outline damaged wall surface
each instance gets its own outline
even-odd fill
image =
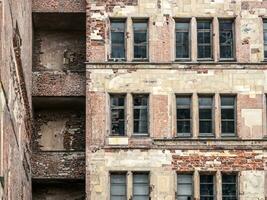
[[[1,0],[0,3],[0,28],[1,32],[0,41],[1,42],[0,59],[1,64],[0,69],[0,138],[1,143],[0,154],[0,175],[1,179],[0,190],[0,199],[31,199],[31,178],[30,155],[30,142],[32,121],[31,112],[31,79],[32,63],[31,59],[32,51],[32,34],[31,11],[31,1]]]

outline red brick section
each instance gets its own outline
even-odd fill
[[[99,13],[99,14],[104,16],[106,12],[110,13],[114,10],[112,9],[116,6],[119,6],[123,8],[126,6],[133,6],[137,5],[138,1],[139,0],[97,0],[90,2],[89,0],[86,8],[87,16],[87,20],[86,24],[87,30],[87,49],[86,60],[92,62],[102,62],[107,60],[107,56],[105,50],[105,40],[108,36],[108,34],[109,30],[107,26],[108,22],[108,19],[99,20],[95,20],[90,17],[95,13]],[[103,39],[99,40],[92,40],[90,37],[91,34],[96,32]],[[92,4],[95,6],[100,6],[100,9],[96,8],[92,9]],[[101,9],[104,5],[105,9],[106,10],[101,10]]]
[[[33,178],[54,178],[52,179],[58,178],[81,179],[83,179],[85,175],[85,153],[83,152],[43,152],[39,153],[34,153],[31,158],[32,162],[32,174]]]
[[[152,106],[152,120],[153,126],[152,130],[151,137],[158,138],[170,137],[169,123],[168,116],[168,96],[164,95],[153,95],[151,96]]]
[[[85,96],[85,73],[83,72],[79,73],[71,72],[66,73],[64,72],[33,72],[33,96]]]
[[[103,145],[105,140],[106,126],[106,122],[107,110],[105,104],[106,106],[106,97],[105,93],[101,92],[87,92],[86,99],[86,120],[86,146],[90,147],[91,146],[96,146]]]
[[[32,3],[32,8],[33,12],[85,12],[86,4],[86,0],[33,0]]]
[[[218,154],[211,156],[199,155],[199,152],[191,153],[188,155],[172,155],[172,169],[182,171],[193,171],[196,167],[203,171],[208,170],[232,171],[253,170],[264,170],[264,159],[261,158],[260,154],[252,151],[244,150],[232,150],[227,152],[229,152],[229,156],[223,156],[219,154],[225,153],[222,151],[218,151]],[[204,154],[209,151],[199,151]]]

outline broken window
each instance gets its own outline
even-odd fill
[[[147,21],[143,21],[145,20],[141,21],[135,21],[133,22],[134,40],[134,58],[137,59],[144,59],[148,58],[148,38],[147,29],[148,25]]]
[[[188,21],[177,21],[176,24],[176,59],[189,59],[190,39],[190,22]]]
[[[133,105],[134,123],[134,134],[137,135],[147,135],[148,133],[148,95],[140,94],[135,94],[137,95],[133,95]]]
[[[149,200],[149,174],[147,173],[133,173],[133,200]]]
[[[191,96],[177,96],[176,99],[176,106],[177,124],[177,136],[186,137],[190,137],[191,135]]]
[[[221,126],[222,136],[231,136],[235,135],[235,115],[236,117],[235,110],[235,106],[236,98],[233,96],[221,96]]]
[[[201,59],[212,59],[212,29],[211,20],[198,20],[197,23],[197,36],[198,50],[197,48],[198,54],[198,58]]]
[[[234,24],[232,20],[220,20],[219,23],[220,44],[220,58],[223,59],[230,59],[234,57],[234,51],[233,53],[234,48],[233,45],[234,45],[233,34],[233,30]]]
[[[125,59],[125,21],[119,20],[115,20],[111,21],[111,58]]]
[[[214,180],[214,175],[200,175],[200,200],[214,200],[215,198]]]
[[[265,23],[263,23],[263,27],[264,41],[264,58],[267,59],[267,20],[262,21]]]
[[[222,174],[222,200],[237,200],[237,182],[236,175],[234,174]]]
[[[121,136],[125,135],[125,95],[112,95],[110,96],[111,114],[111,134],[113,135],[117,135]]]
[[[199,96],[199,102],[198,100],[199,106],[199,135],[202,136],[214,136],[213,131],[213,96]]]
[[[193,200],[193,176],[190,174],[178,174],[177,177],[177,200]]]
[[[127,200],[127,196],[126,179],[126,173],[111,173],[110,176],[110,200]]]

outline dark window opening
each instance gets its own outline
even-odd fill
[[[148,25],[147,21],[135,21],[133,22],[134,40],[134,58],[137,59],[147,59],[148,57],[148,38],[147,29]]]
[[[177,96],[176,99],[176,106],[177,124],[177,136],[186,137],[190,137],[191,135],[191,96]]]
[[[149,190],[149,174],[147,173],[134,173],[133,176],[133,200],[148,200],[150,199]]]
[[[214,200],[215,198],[214,180],[214,175],[200,175],[200,200]]]
[[[264,20],[263,23],[263,33],[264,35],[263,34],[264,40],[264,58],[267,59],[267,20]]]
[[[111,174],[110,175],[110,200],[126,200],[127,198],[126,178],[126,174],[113,173]]]
[[[236,98],[233,96],[221,96],[221,128],[222,136],[231,136],[235,135],[235,121],[236,111],[235,107]]]
[[[200,96],[199,99],[198,104],[199,102],[199,136],[214,136],[213,129],[213,96]]]
[[[117,135],[121,136],[125,135],[125,95],[112,95],[110,96],[111,114],[111,135]]]
[[[212,28],[211,21],[209,20],[198,20],[197,25],[197,33],[198,57],[200,59],[212,59]]]
[[[237,200],[237,180],[236,175],[231,174],[222,174],[222,200]]]
[[[148,133],[148,111],[149,113],[148,104],[148,95],[140,94],[136,94],[138,95],[133,95],[133,105],[134,123],[134,134],[137,135],[147,135]]]
[[[182,21],[180,22],[176,22],[176,59],[189,59],[190,55],[190,22]]]
[[[234,42],[233,37],[234,39],[233,32],[233,26],[234,24],[232,20],[220,20],[219,23],[220,44],[220,58],[223,59],[230,59],[234,58]]]
[[[178,174],[177,177],[177,200],[193,200],[193,176],[190,174]]]
[[[112,21],[111,22],[111,58],[117,58],[121,59],[125,58],[125,21],[121,21],[116,20]]]

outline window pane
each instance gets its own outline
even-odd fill
[[[234,118],[235,113],[234,115],[235,112],[234,109],[222,109],[221,111],[221,115],[222,119],[234,119],[235,117]]]
[[[134,22],[133,25],[134,31],[147,31],[147,22]]]
[[[211,40],[212,42],[211,33],[211,22],[209,21],[198,21],[197,24],[197,33],[198,51],[198,58],[211,58]]]
[[[264,36],[264,44],[265,44],[267,44],[267,23],[265,20],[263,24],[264,28],[263,32]],[[267,58],[267,49],[266,45],[264,47],[264,58]]]
[[[179,133],[191,133],[190,121],[177,121],[177,130],[179,136]]]
[[[200,121],[199,124],[199,131],[200,135],[202,133],[212,133],[212,122],[210,121]]]
[[[199,105],[202,106],[210,106],[211,107],[213,103],[213,97],[199,97]]]
[[[233,58],[233,22],[228,20],[220,20],[219,24],[220,30],[220,57],[223,58]]]
[[[111,174],[110,177],[110,184],[111,182],[110,191],[111,199],[114,200],[126,200],[126,175],[124,174]]]
[[[213,179],[214,181],[214,176],[212,175],[200,175],[200,199],[203,200],[207,199],[211,199],[213,200],[214,198],[214,184]]]
[[[114,58],[125,58],[125,23],[123,22],[111,22],[111,57]]]
[[[149,200],[149,175],[144,173],[135,173],[133,176],[133,199],[136,200]]]
[[[229,96],[222,96],[221,99],[221,105],[224,106],[231,106],[235,105],[235,97]]]
[[[137,133],[141,133],[143,134],[148,133],[148,96],[146,95],[134,95],[133,97],[133,101],[134,125],[134,133],[139,134]]]
[[[177,199],[184,199],[189,200],[187,199],[192,199],[193,195],[193,186],[192,175],[190,174],[180,174],[178,175],[177,176]]]
[[[209,107],[208,109],[200,109],[199,112],[199,116],[200,120],[203,119],[208,119],[212,120],[212,111]]]
[[[176,99],[176,103],[178,106],[181,105],[183,106],[186,105],[190,106],[191,102],[191,97],[177,97]]]
[[[189,22],[176,22],[176,58],[189,58],[189,44]]]
[[[141,32],[137,32],[135,33],[134,34],[134,43],[137,44],[141,44],[146,45],[147,39],[147,35],[145,31],[145,33]]]
[[[235,133],[235,127],[234,123],[236,122],[233,121],[222,121],[222,133]]]
[[[117,95],[112,95],[110,100],[111,104],[111,134],[116,135],[124,135],[125,133],[125,111],[124,107],[125,101],[125,97],[120,95],[116,96]]]
[[[222,199],[225,200],[231,199],[232,200],[237,200],[237,188],[236,175],[232,175],[224,174],[222,176]]]
[[[134,58],[147,58],[147,46],[134,46]]]

